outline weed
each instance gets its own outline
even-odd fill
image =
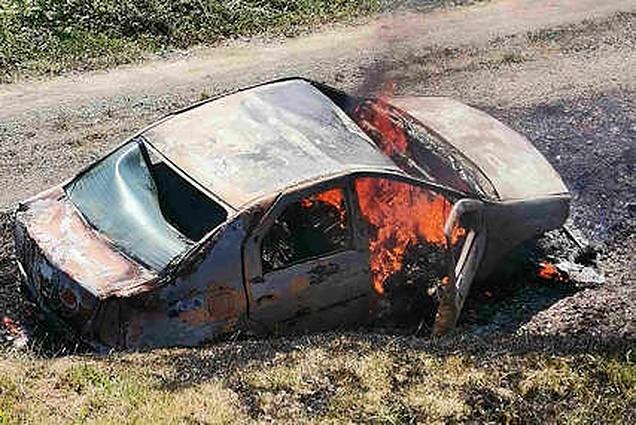
[[[13,422],[11,412],[15,407],[19,400],[19,393],[18,388],[13,379],[5,375],[0,375],[0,425],[8,424]]]
[[[502,55],[501,62],[505,64],[515,64],[522,63],[526,61],[526,59],[523,54],[516,52],[507,52]]]
[[[609,349],[586,344],[584,351],[576,351],[570,343],[559,345],[557,341],[492,340],[485,343],[478,340],[432,342],[417,338],[408,339],[403,343],[376,335],[355,334],[333,337],[322,335],[293,339],[289,348],[281,350],[271,343],[234,342],[242,348],[230,357],[224,345],[192,350],[179,349],[140,353],[123,353],[108,357],[76,356],[49,359],[0,353],[0,424],[68,422],[133,423],[243,423],[249,420],[288,423],[318,422],[433,423],[482,422],[546,423],[633,422],[636,402],[636,371],[624,345]],[[183,385],[165,387],[165,381],[176,374],[183,375]],[[213,373],[207,370],[210,364],[220,365]]]
[[[199,94],[199,100],[202,101],[210,98],[211,97],[210,93],[206,90],[202,90]]]

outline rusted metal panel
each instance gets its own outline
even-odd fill
[[[26,288],[42,308],[71,325],[87,340],[95,342],[95,330],[101,326],[99,314],[103,300],[117,294],[148,290],[157,276],[121,255],[98,233],[86,225],[66,197],[61,187],[56,187],[30,200],[17,211],[15,222],[15,236],[17,257]]]
[[[186,264],[182,270],[175,270],[174,277],[157,291],[120,300],[121,306],[121,322],[124,330],[123,343],[126,347],[140,347],[182,345],[189,346],[198,345],[217,336],[242,328],[246,320],[247,305],[242,273],[241,247],[245,234],[243,218],[238,218],[229,225],[223,228],[213,244],[202,247],[202,252],[198,254],[203,259],[192,265]]]
[[[119,252],[99,233],[87,226],[61,190],[50,193],[48,197],[35,200],[28,205],[28,209],[19,213],[17,218],[26,232],[20,239],[18,245],[23,245],[28,237],[44,256],[38,264],[22,264],[27,268],[33,270],[38,269],[40,274],[46,277],[58,269],[99,298],[104,298],[112,294],[133,289],[154,279],[156,275],[125,257]]]
[[[355,169],[397,169],[394,163],[375,148],[373,144],[352,120],[325,96],[308,82],[300,80],[291,80],[261,86],[224,97],[181,113],[144,133],[144,137],[175,164],[229,204],[239,207],[257,198],[284,190],[303,181],[319,180],[323,176]]]
[[[368,299],[372,294],[368,268],[368,255],[363,252],[348,250],[318,259],[305,262],[283,269],[266,273],[259,279],[252,279],[250,286],[252,302],[250,306],[250,320],[269,330],[281,330],[293,322],[295,331],[301,328],[315,330],[323,325],[314,317],[317,313],[325,311],[334,306],[364,297]],[[368,310],[353,309],[340,316],[340,320],[352,323],[367,320]]]

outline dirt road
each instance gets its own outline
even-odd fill
[[[583,236],[607,247],[602,260],[613,290],[587,294],[583,299],[616,308],[593,313],[594,329],[607,329],[617,335],[634,335],[634,238],[634,174],[636,129],[634,100],[636,92],[636,44],[634,25],[636,2],[620,0],[497,0],[465,7],[437,10],[426,14],[409,12],[383,16],[354,27],[337,27],[291,40],[238,42],[212,49],[201,49],[170,58],[101,72],[66,76],[48,80],[0,86],[0,210],[12,207],[16,202],[70,176],[136,130],[168,112],[203,98],[242,86],[284,76],[301,75],[355,92],[375,92],[388,79],[396,81],[399,93],[451,96],[485,109],[530,138],[562,175],[573,194],[572,222]],[[551,314],[573,318],[558,331],[583,328],[589,317],[566,302],[543,312],[535,329],[556,321]],[[9,282],[9,241],[7,231],[1,233],[6,245],[0,253],[0,293],[14,290],[1,282]],[[0,311],[12,304],[0,295]]]
[[[491,3],[448,11],[442,10],[428,14],[402,13],[398,15],[381,17],[365,25],[347,28],[339,28],[281,43],[238,43],[220,48],[197,51],[180,60],[151,62],[140,66],[129,66],[110,71],[57,79],[36,84],[22,84],[0,87],[0,100],[4,106],[0,112],[1,120],[23,112],[50,108],[73,107],[92,101],[119,96],[137,97],[142,96],[185,93],[194,88],[210,86],[214,89],[225,89],[241,82],[262,80],[281,75],[291,75],[308,72],[328,78],[336,71],[345,72],[367,66],[379,57],[389,56],[395,58],[435,46],[454,47],[466,44],[482,45],[495,38],[607,16],[618,11],[630,9],[629,1],[615,0],[600,2],[593,0],[546,1],[518,0],[497,0]]]

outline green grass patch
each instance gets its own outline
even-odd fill
[[[233,1],[205,0],[0,0],[0,80],[8,81],[20,74],[54,74],[73,69],[92,69],[137,60],[146,53],[172,49],[181,49],[200,44],[213,44],[223,40],[257,35],[276,36],[290,36],[326,23],[345,20],[378,12],[397,3],[387,0],[239,0]]]
[[[150,365],[142,367],[129,365],[126,357],[96,360],[88,360],[78,357],[47,360],[29,357],[0,357],[0,363],[4,368],[0,378],[0,424],[39,423],[99,423],[103,424],[172,423],[221,423],[226,424],[240,422],[243,414],[236,395],[217,381],[211,380],[195,387],[175,392],[162,390]]]

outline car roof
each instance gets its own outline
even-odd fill
[[[170,161],[202,186],[236,210],[259,198],[276,194],[302,182],[323,180],[328,176],[361,170],[401,171],[338,106],[307,80],[293,79],[265,84],[228,95],[183,111],[145,131],[142,136]]]

